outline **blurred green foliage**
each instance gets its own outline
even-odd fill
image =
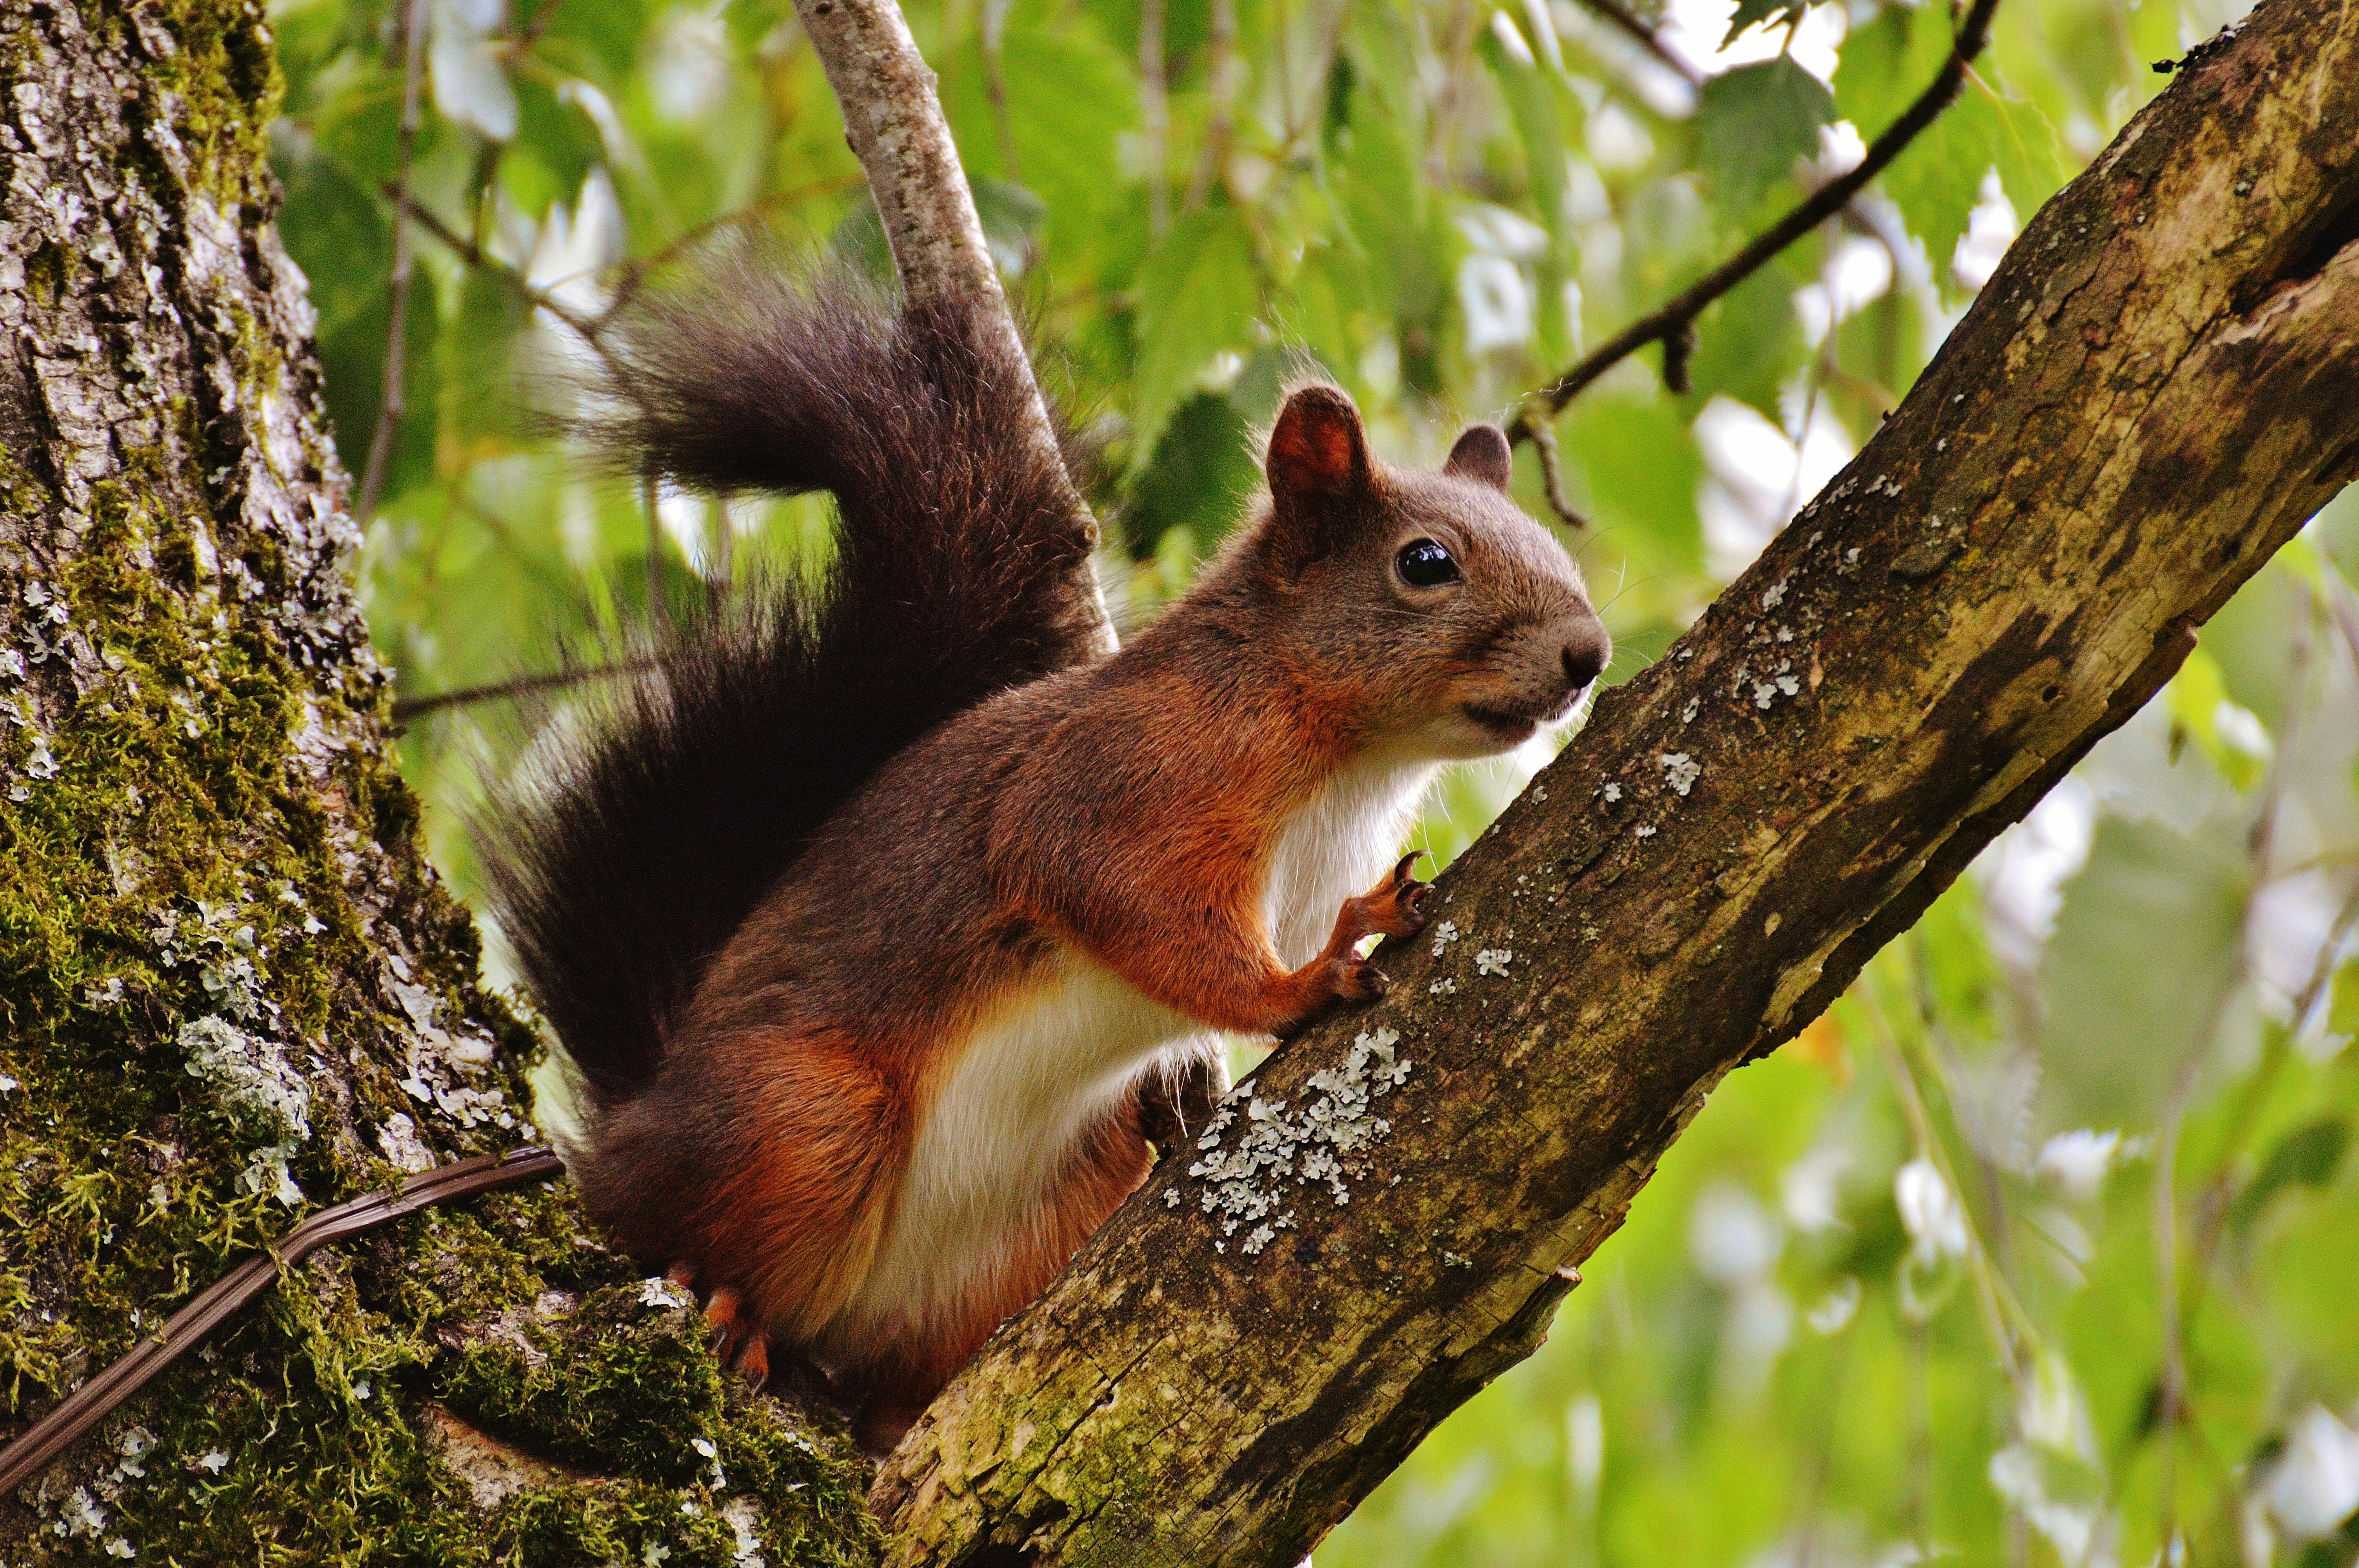
[[[2359,505],[2346,496],[2227,608],[2173,686],[1995,849],[1801,1040],[1727,1082],[1590,1269],[1545,1350],[1448,1422],[1318,1554],[1322,1568],[1384,1564],[2350,1563],[2359,1550]],[[1685,70],[1571,0],[923,0],[910,6],[997,254],[1033,323],[1046,383],[1093,438],[1110,596],[1132,625],[1181,590],[1252,492],[1251,437],[1292,376],[1315,371],[1350,389],[1393,460],[1433,462],[1465,419],[1491,416],[1724,254],[1894,118],[1940,61],[1951,20],[1939,5],[1685,0],[1648,17]],[[427,70],[408,190],[419,211],[404,399],[362,568],[375,637],[409,699],[529,676],[666,600],[723,591],[750,559],[825,548],[821,503],[654,497],[585,470],[530,417],[584,351],[573,330],[724,226],[763,223],[885,274],[890,264],[828,89],[783,0],[421,0]],[[1560,421],[1568,492],[1593,525],[1572,537],[1630,672],[1658,654],[1875,426],[1964,308],[2017,227],[2161,84],[2150,68],[2233,18],[2215,0],[2010,0],[1962,101],[1853,207],[1709,311],[1682,396],[1635,362],[1593,386]],[[400,0],[277,0],[287,112],[274,135],[287,246],[310,277],[329,400],[348,464],[364,469],[384,388],[401,137]],[[549,717],[480,700],[419,716],[402,742],[440,865],[470,890],[462,814]],[[1445,860],[1545,761],[1545,747],[1458,777],[1419,832]],[[1516,490],[1546,515],[1528,448]]]

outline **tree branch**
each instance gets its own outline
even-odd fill
[[[887,1465],[872,1495],[902,1564],[1291,1564],[1447,1412],[1538,1343],[1573,1267],[1615,1228],[1658,1160],[1724,1074],[1797,1033],[1996,836],[2171,676],[2206,618],[2359,469],[2359,16],[2334,0],[2271,0],[2134,121],[2093,168],[2037,215],[1932,366],[1867,447],[1660,663],[1600,698],[1586,731],[1440,881],[1442,925],[1381,956],[1396,982],[1384,1004],[1312,1029],[1255,1073],[1189,1162],[1171,1160],[946,1391]]]
[[[955,145],[939,107],[935,75],[920,57],[895,0],[796,0],[796,12],[842,107],[849,141],[866,174],[908,301],[916,306],[953,301],[982,314],[1023,358],[1022,345],[989,252]],[[1115,638],[1094,574],[1074,584],[1068,614],[1100,647],[1111,651]],[[1030,388],[1028,438],[1058,456],[1057,438],[1037,384]],[[1086,503],[1069,482],[1070,504],[1093,542],[1099,535]]]
[[[1666,344],[1665,379],[1679,391],[1696,317],[1788,246],[1838,212],[1943,112],[1963,84],[1971,63],[1985,49],[1998,0],[1975,0],[1940,71],[1909,107],[1871,144],[1861,164],[1814,192],[1723,264],[1649,315],[1624,329],[1544,389],[1532,395],[1506,428],[1511,443],[1530,439],[1539,419],[1553,419],[1581,391],[1639,349],[1658,341]]]
[[[1665,44],[1655,29],[1620,0],[1580,0],[1584,6],[1636,42],[1651,57],[1679,75],[1692,87],[1701,87],[1708,78],[1692,63]]]
[[[419,224],[467,265],[499,280],[533,307],[545,311],[573,332],[594,350],[603,321],[593,321],[576,313],[517,269],[483,249],[477,243],[460,233],[396,184],[384,189],[400,216]]]
[[[397,699],[391,706],[391,717],[396,723],[403,723],[451,708],[513,698],[644,672],[654,666],[650,661],[628,661],[616,665],[594,668],[571,669],[515,678],[507,681],[451,689],[419,697]]]

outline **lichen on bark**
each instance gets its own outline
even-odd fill
[[[478,980],[475,931],[419,856],[416,802],[395,773],[386,734],[386,675],[371,654],[349,574],[358,536],[321,409],[303,280],[278,245],[264,129],[279,94],[265,12],[255,0],[9,0],[0,10],[0,1436],[13,1435],[225,1269],[301,1215],[426,1165],[527,1141],[533,1033]],[[723,1384],[690,1309],[603,1251],[560,1184],[418,1216],[293,1270],[271,1297],[0,1506],[0,1563],[244,1559],[266,1538],[291,1561],[865,1563],[877,1544],[858,1500],[867,1472],[830,1422]]]

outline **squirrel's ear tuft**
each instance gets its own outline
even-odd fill
[[[1510,447],[1499,427],[1482,422],[1466,427],[1453,446],[1443,469],[1448,474],[1485,484],[1504,492],[1507,487],[1513,469]]]
[[[1297,391],[1287,401],[1269,440],[1266,466],[1272,494],[1281,509],[1304,501],[1342,498],[1369,485],[1371,468],[1363,428],[1355,408],[1341,390],[1315,384]]]

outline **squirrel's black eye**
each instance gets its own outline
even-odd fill
[[[1403,546],[1397,558],[1397,568],[1404,580],[1412,587],[1425,588],[1440,586],[1460,580],[1462,573],[1446,547],[1430,538],[1419,538]]]

